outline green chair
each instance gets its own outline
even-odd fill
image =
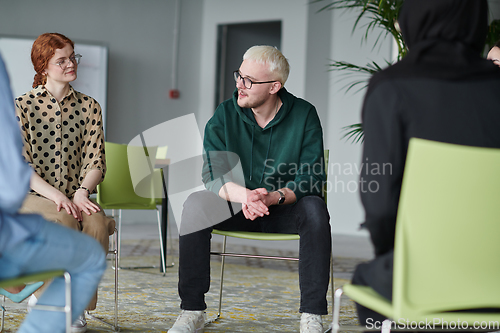
[[[397,217],[394,255],[393,298],[392,302],[381,296],[370,287],[347,284],[335,292],[334,332],[339,331],[340,296],[344,293],[356,302],[391,319],[392,328],[406,328],[393,324],[401,322],[407,323],[434,322],[443,324],[442,328],[451,328],[459,322],[472,328],[480,323],[500,322],[500,243],[498,239],[500,232],[500,149],[470,147],[412,138],[409,145]],[[483,309],[496,309],[495,313]]]
[[[123,144],[118,144],[105,141],[106,163],[107,169],[104,181],[97,186],[97,202],[104,209],[111,209],[113,217],[115,214],[115,210],[119,210],[118,219],[118,263],[120,259],[121,249],[122,210],[155,210],[157,214],[159,232],[161,259],[162,268],[165,273],[165,254],[163,250],[163,242],[160,212],[158,208],[159,203],[156,198],[161,198],[162,192],[162,185],[161,170],[157,169],[151,174],[150,170],[154,165],[157,147],[128,146]],[[124,267],[118,266],[122,269],[132,269],[158,267],[156,266]],[[134,184],[133,180],[133,176],[144,177],[143,181]]]
[[[17,278],[12,281],[6,282],[0,281],[0,295],[3,295],[3,302],[1,306],[2,316],[2,322],[0,332],[3,332],[4,322],[4,316],[6,311],[5,306],[5,297],[16,303],[20,303],[32,294],[43,285],[45,280],[35,280],[38,276],[51,278],[53,276],[59,276],[64,274],[64,270],[60,275],[56,275],[62,271],[56,271],[52,272],[45,272],[38,274],[30,275],[25,278],[23,276],[23,281],[18,280]],[[87,311],[87,313],[90,317],[99,321],[112,327],[114,331],[120,331],[117,323],[118,319],[118,270],[115,270],[114,293],[115,297],[114,302],[115,303],[114,310],[114,324],[109,323],[95,316]],[[115,267],[118,267],[117,232],[116,227],[112,239],[112,249],[108,250],[108,254],[113,254],[114,256]],[[16,294],[12,294],[6,291],[3,287],[15,286],[25,284],[26,282],[26,286],[22,291]]]
[[[230,253],[226,252],[226,247],[227,237],[264,241],[276,241],[295,240],[299,240],[300,238],[298,234],[290,234],[268,233],[256,232],[234,231],[226,231],[215,229],[211,233],[221,235],[223,236],[222,252],[211,252],[211,255],[216,255],[221,256],[221,271],[220,280],[219,301],[217,319],[221,316],[222,299],[225,257],[241,257],[261,259],[271,259],[280,260],[297,261],[300,259],[296,257],[285,257],[261,255],[252,254]],[[333,272],[333,258],[332,256],[330,266],[330,280],[332,304],[333,304],[334,287]],[[327,169],[329,157],[329,150],[325,150],[324,154],[325,166]],[[326,202],[326,183],[323,193],[325,202]]]
[[[49,271],[26,275],[20,276],[15,278],[0,280],[0,288],[4,288],[16,286],[38,281],[44,281],[53,278],[62,276],[65,280],[65,306],[63,307],[40,305],[36,305],[31,308],[35,309],[49,311],[55,311],[64,312],[66,316],[66,332],[71,333],[72,316],[71,301],[71,278],[69,273],[63,270],[57,270],[55,271]],[[30,295],[35,290],[32,290],[37,284],[27,285],[27,288],[33,291],[21,291],[22,294],[19,298],[13,297],[14,301],[18,303],[20,302]],[[2,306],[0,306],[2,313],[2,320],[0,332],[3,332],[4,326],[6,308],[5,307],[5,296],[4,294]]]

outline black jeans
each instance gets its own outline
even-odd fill
[[[393,275],[393,266],[394,250],[377,257],[373,260],[369,262],[360,264],[355,269],[352,280],[352,284],[372,287],[377,292],[382,296],[392,301]],[[361,325],[372,327],[376,322],[378,326],[387,318],[381,314],[376,312],[357,303],[355,303],[357,308],[358,316]]]
[[[211,233],[213,229],[228,230],[299,234],[300,238],[299,259],[299,282],[301,293],[300,312],[310,313],[323,315],[327,313],[327,302],[326,297],[329,281],[329,272],[331,252],[331,234],[328,211],[324,202],[319,196],[306,196],[293,205],[273,206],[269,208],[270,214],[252,221],[246,219],[241,211],[241,205],[232,203],[233,212],[228,215],[228,202],[209,191],[200,191],[189,196],[184,205],[181,222],[181,235],[179,239],[179,282],[178,287],[181,300],[181,309],[186,310],[206,310],[204,295],[209,290],[210,282],[210,247]]]

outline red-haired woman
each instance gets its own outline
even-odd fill
[[[93,98],[74,90],[69,83],[77,79],[77,69],[81,55],[74,53],[74,43],[63,35],[56,33],[46,33],[39,36],[32,45],[31,58],[36,74],[34,78],[33,89],[16,99],[16,111],[24,141],[23,156],[36,172],[31,180],[31,193],[24,202],[20,212],[27,213],[38,213],[47,219],[81,231],[97,239],[102,245],[105,251],[108,251],[109,235],[114,232],[115,221],[105,215],[101,208],[88,197],[94,192],[96,187],[104,178],[105,170],[104,140],[100,105]],[[83,316],[74,323],[73,332],[84,332],[87,326]],[[88,306],[88,311],[96,308],[97,295]],[[36,302],[36,296],[32,294],[31,303]]]

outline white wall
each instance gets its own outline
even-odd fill
[[[201,28],[202,0],[182,0],[180,15],[180,31],[178,65],[178,85],[181,95],[179,99],[170,99],[167,92],[172,88],[171,79],[173,68],[173,61],[175,6],[175,0],[87,0],[83,1],[45,0],[28,0],[4,1],[0,0],[0,33],[5,36],[35,38],[44,32],[61,32],[78,44],[94,44],[106,46],[109,50],[107,100],[107,123],[106,140],[119,143],[127,143],[138,134],[162,122],[193,112],[198,106],[198,80],[201,37]],[[83,53],[82,63],[89,56]],[[57,11],[57,19],[52,18]],[[104,105],[105,101],[97,100]]]
[[[281,50],[288,59],[291,65],[291,71],[286,86],[288,90],[298,97],[304,97],[305,86],[306,50],[307,18],[307,0],[277,0],[273,1],[263,0],[205,0],[203,9],[202,36],[202,48],[201,68],[199,85],[200,101],[197,119],[202,128],[214,113],[214,91],[210,87],[214,86],[216,78],[217,28],[218,24],[226,24],[278,20],[282,20],[282,45]]]
[[[360,167],[362,147],[359,143],[353,143],[341,138],[345,133],[341,127],[360,122],[362,102],[364,97],[364,91],[355,92],[358,88],[346,92],[345,86],[360,76],[345,75],[333,70],[330,74],[330,82],[329,93],[330,97],[327,123],[323,125],[328,129],[325,141],[326,147],[330,149],[330,169],[335,171],[328,175],[330,190],[328,194],[328,206],[331,217],[332,232],[342,234],[367,235],[367,231],[359,231],[359,224],[365,219],[358,193],[358,175],[355,170]],[[372,61],[376,61],[380,64],[384,64],[384,59],[390,60],[392,44],[389,36],[384,43],[373,49],[373,42],[379,33],[373,33],[369,41],[363,41],[364,28],[359,28],[352,34],[352,29],[357,12],[332,11],[331,60],[344,61],[363,66]],[[363,21],[358,26],[363,27]]]

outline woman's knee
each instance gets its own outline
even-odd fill
[[[83,219],[81,223],[82,227],[82,231],[87,234],[91,235],[98,239],[102,236],[103,237],[107,237],[112,234],[113,234],[115,225],[115,221],[107,216],[102,212],[98,212],[91,215],[83,215]],[[98,237],[95,236],[98,235]]]
[[[54,222],[77,231],[81,231],[81,226],[80,222],[76,219],[75,219],[73,215],[67,214],[65,210],[61,210],[58,214],[51,217],[50,220]]]

